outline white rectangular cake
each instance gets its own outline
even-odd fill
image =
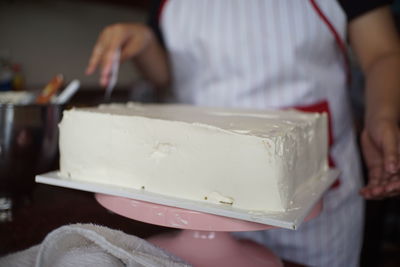
[[[284,211],[290,208],[293,197],[302,186],[319,178],[327,171],[327,120],[325,114],[309,113],[294,111],[263,111],[208,108],[180,105],[157,105],[128,103],[107,105],[94,108],[79,108],[65,111],[60,127],[60,171],[62,176],[74,180],[121,186],[191,200],[214,203],[252,211]]]

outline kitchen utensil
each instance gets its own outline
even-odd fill
[[[56,104],[64,104],[68,102],[75,93],[76,93],[80,86],[80,84],[79,80],[73,80],[73,81],[68,84],[68,85],[52,102]]]
[[[60,74],[56,76],[52,78],[52,79],[45,87],[39,95],[36,100],[36,103],[39,104],[45,104],[50,103],[51,99],[57,92],[62,85],[64,80],[63,76]]]
[[[119,70],[120,58],[121,50],[119,49],[115,52],[111,69],[110,78],[110,79],[106,88],[104,98],[105,101],[108,102],[110,101],[111,94],[117,82],[118,74]]]

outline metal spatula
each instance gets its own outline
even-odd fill
[[[105,102],[109,102],[111,97],[111,94],[117,82],[118,76],[119,66],[120,62],[120,58],[121,50],[119,49],[115,52],[111,69],[110,78],[109,82],[106,88],[104,98]]]

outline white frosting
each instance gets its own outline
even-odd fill
[[[147,190],[155,193],[199,201],[211,202],[243,209],[257,211],[282,211],[288,209],[295,193],[302,185],[311,180],[318,179],[327,168],[327,122],[325,114],[304,113],[296,111],[265,111],[206,108],[181,105],[146,105],[130,103],[126,105],[113,104],[96,108],[76,109],[65,111],[60,127],[60,166],[61,174],[72,179]]]

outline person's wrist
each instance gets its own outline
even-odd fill
[[[154,46],[156,39],[155,34],[154,34],[152,29],[147,25],[143,24],[134,25],[137,27],[137,31],[140,31],[143,39],[142,42],[142,49],[139,51],[138,56],[139,56],[145,53],[150,50],[151,50],[151,46]]]
[[[399,122],[399,113],[398,108],[386,107],[382,107],[384,108],[376,109],[371,109],[367,110],[365,118],[365,121],[366,125],[370,124],[372,121],[373,123],[380,122],[395,122],[395,123]]]

